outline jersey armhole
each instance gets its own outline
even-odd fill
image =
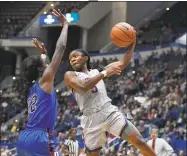
[[[54,86],[52,89],[51,93],[48,93],[42,89],[39,83],[37,83],[39,90],[41,90],[44,94],[49,96],[53,94],[54,90]]]

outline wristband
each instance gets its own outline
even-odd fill
[[[107,75],[107,71],[105,70],[101,71],[103,72],[99,72],[104,75],[105,78]]]
[[[46,54],[41,54],[41,57],[44,61],[47,57]]]

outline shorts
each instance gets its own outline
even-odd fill
[[[94,150],[100,149],[106,143],[107,139],[106,132],[107,132],[117,137],[120,137],[122,131],[126,124],[127,120],[125,116],[125,115],[118,111],[118,109],[116,106],[109,104],[111,105],[109,105],[98,112],[91,114],[88,116],[83,114],[83,115],[81,118],[81,125],[83,129],[83,135],[86,148],[91,151]]]
[[[17,147],[17,156],[58,156],[58,153],[53,151],[51,151],[52,147],[53,146],[49,144],[49,140],[47,131],[43,129],[36,129],[32,130],[24,129],[20,134],[18,138]]]

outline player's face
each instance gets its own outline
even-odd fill
[[[75,71],[81,71],[85,64],[87,59],[87,56],[82,56],[82,53],[77,51],[74,51],[70,53],[69,57],[70,63],[72,67]]]
[[[75,129],[71,131],[71,137],[76,137],[76,129]]]
[[[151,137],[152,139],[156,139],[157,137],[157,132],[156,131],[152,131],[151,133]]]

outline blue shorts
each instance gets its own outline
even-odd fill
[[[37,129],[31,130],[25,129],[25,130],[21,132],[18,138],[17,147],[17,156],[51,156],[56,155],[58,156],[58,153],[54,154],[54,152],[51,145],[49,145],[49,140],[47,131],[43,129]]]

